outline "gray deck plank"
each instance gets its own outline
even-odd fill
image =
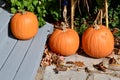
[[[18,40],[16,40],[12,38],[8,37],[9,38],[5,38],[4,42],[0,44],[0,71],[4,63],[8,57],[10,53],[15,45],[17,41]]]
[[[39,64],[42,58],[45,44],[47,39],[47,35],[51,33],[53,28],[53,26],[49,24],[46,25],[40,29],[39,30],[39,31],[35,38],[34,39],[28,52],[23,63],[22,63],[20,68],[14,80],[34,80],[35,76],[37,72],[37,70],[39,66]]]
[[[48,23],[41,28],[40,28],[38,33],[34,38],[30,40],[22,41],[15,39],[11,37],[11,33],[9,33],[9,22],[12,16],[13,15],[9,13],[1,8],[0,9],[0,45],[1,43],[0,48],[0,80],[34,80],[36,74],[39,66],[39,64],[42,58],[45,44],[46,43],[47,37],[51,32],[52,34],[53,29],[53,25],[52,25]]]
[[[11,16],[9,15],[4,15],[0,14],[0,31],[4,29],[5,27],[4,26],[8,24],[10,20]]]
[[[29,47],[29,45],[30,45],[32,40],[28,40],[30,41],[18,41],[14,49],[9,57],[4,65],[0,71],[0,79],[5,80],[13,80],[14,77],[17,72],[18,68],[19,68],[21,63],[25,56]]]
[[[8,37],[8,29],[9,23],[11,16],[11,14],[1,8],[0,9],[0,44],[3,42],[5,37]]]
[[[5,38],[11,37],[10,36],[8,28],[8,24],[6,23],[5,27],[4,25],[5,29],[4,27],[0,32],[0,44],[3,43],[4,43]]]
[[[1,8],[0,9],[0,29],[1,31],[3,27],[4,29],[4,25],[8,24],[10,19],[12,16],[13,15],[9,13]]]

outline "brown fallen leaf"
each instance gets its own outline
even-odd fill
[[[81,67],[85,66],[83,62],[79,61],[67,61],[66,64],[71,64],[76,66]]]
[[[80,61],[76,61],[74,62],[75,66],[82,67],[84,66],[84,63]]]
[[[116,62],[117,62],[115,58],[110,58],[109,60],[109,64],[116,64]]]
[[[56,74],[58,74],[60,70],[61,71],[67,71],[67,67],[61,66],[59,67],[57,67],[53,69]]]
[[[107,68],[103,65],[103,62],[98,63],[100,64],[93,65],[93,67],[100,71],[101,71],[105,72]]]
[[[112,33],[114,34],[118,32],[119,30],[119,28],[113,28]]]
[[[120,64],[118,63],[118,59],[120,58],[110,58],[109,62],[109,66],[108,69],[116,71],[120,71]]]
[[[92,71],[88,69],[88,67],[85,67],[85,72],[90,73]]]
[[[48,66],[52,64],[52,60],[51,59],[52,54],[53,53],[49,52],[48,48],[45,48],[43,58],[40,64],[43,68],[44,67]]]
[[[64,57],[56,54],[49,50],[48,47],[45,47],[44,54],[40,65],[43,67],[50,66],[51,64],[55,64],[57,66],[63,65],[64,63]]]
[[[115,47],[114,51],[116,55],[120,55],[120,49],[116,48]]]
[[[64,63],[65,58],[62,56],[56,55],[58,54],[53,54],[52,57],[52,63],[59,67],[59,66],[63,66],[65,62]]]
[[[116,48],[120,49],[120,37],[115,37],[114,40],[114,44],[115,48]]]
[[[74,64],[74,62],[72,61],[67,61],[66,64]]]

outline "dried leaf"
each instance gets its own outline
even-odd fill
[[[41,66],[44,67],[52,65],[50,64],[55,64],[56,66],[60,66],[64,65],[64,59],[66,59],[62,56],[60,56],[56,54],[49,50],[47,46],[45,46],[45,48],[43,58],[41,62]]]
[[[115,58],[111,58],[109,61],[109,69],[112,70],[119,71],[120,70],[119,57]]]
[[[67,61],[66,64],[74,64],[74,62],[72,61]]]
[[[54,68],[55,73],[58,74],[59,71],[66,71],[67,69],[67,67],[62,66]]]
[[[116,62],[117,62],[115,58],[110,58],[109,63],[110,64],[116,64]]]
[[[120,49],[115,48],[114,50],[115,54],[120,55]]]
[[[52,57],[52,63],[56,65],[57,67],[65,65],[64,64],[64,60],[66,59],[62,56],[60,56],[56,54],[55,53]]]
[[[52,53],[47,49],[49,48],[45,48],[43,58],[40,65],[43,67],[44,67],[48,66],[52,64],[52,58],[51,60]]]
[[[75,66],[82,67],[84,66],[84,63],[80,61],[76,61],[74,62]]]
[[[71,64],[79,67],[83,67],[84,65],[84,63],[80,61],[67,61],[66,64]]]
[[[120,37],[115,37],[114,40],[115,48],[116,48],[120,49]]]
[[[112,31],[113,34],[117,33],[119,30],[119,28],[114,28]]]
[[[90,73],[92,71],[88,69],[88,67],[85,67],[85,72]]]
[[[103,62],[101,62],[98,64],[92,66],[94,67],[98,70],[105,72],[107,68],[103,65]]]
[[[57,67],[56,69],[59,71],[66,71],[68,69],[65,67]]]

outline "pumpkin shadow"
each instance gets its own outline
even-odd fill
[[[84,57],[89,58],[94,58],[92,57],[87,55],[84,51],[82,47],[82,35],[84,34],[79,34],[80,40],[79,49],[77,50],[77,54]]]
[[[84,51],[83,49],[79,48],[77,52],[78,54],[78,55],[86,57],[89,57]]]
[[[88,58],[92,58],[97,59],[97,58],[92,57],[86,54],[82,48],[79,48],[77,52],[78,55]]]
[[[13,35],[10,28],[10,21],[8,24],[8,37],[15,39],[16,39]]]
[[[87,55],[82,48],[82,34],[79,34],[80,39],[79,48],[77,51],[78,55],[90,58],[91,57]]]

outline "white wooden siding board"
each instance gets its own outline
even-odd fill
[[[20,65],[26,54],[30,44],[32,40],[27,41],[29,40],[25,41],[18,41],[14,49],[11,54],[8,58],[6,62],[0,71],[0,80],[13,80],[13,79],[17,72],[20,66]]]
[[[12,39],[14,38],[10,38],[8,37],[7,39],[7,36],[4,40],[4,42],[0,44],[0,71],[2,67],[7,58],[14,47],[17,41],[18,40]]]
[[[33,41],[33,43],[32,43],[30,48],[25,58],[25,59],[21,65],[21,66],[14,80],[34,80],[35,76],[37,72],[37,70],[38,68],[43,55],[44,47],[47,39],[47,35],[51,33],[50,32],[53,32],[51,31],[50,30],[54,29],[53,28],[53,26],[47,23],[46,25],[41,28],[36,36]],[[49,33],[48,30],[50,31]]]

